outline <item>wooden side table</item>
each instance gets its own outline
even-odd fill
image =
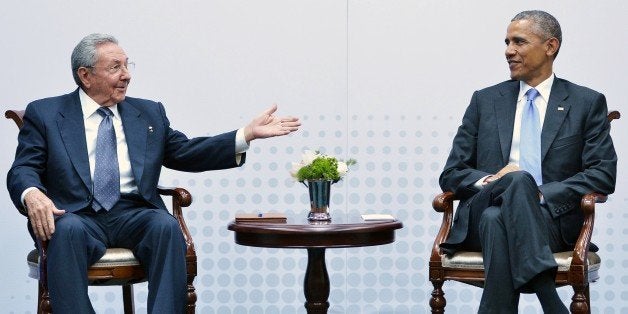
[[[258,247],[279,248],[305,248],[308,252],[308,262],[304,281],[305,307],[308,313],[327,313],[329,306],[328,298],[330,293],[330,284],[325,259],[325,249],[330,248],[340,248],[370,246],[388,244],[395,241],[395,230],[404,227],[399,220],[389,221],[373,221],[365,222],[357,217],[345,223],[336,223],[332,222],[326,223],[309,223],[304,218],[302,223],[289,218],[287,223],[241,223],[232,222],[228,225],[228,229],[234,232],[235,242],[241,245]]]

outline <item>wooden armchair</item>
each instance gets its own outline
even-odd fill
[[[429,265],[429,279],[432,283],[434,288],[431,294],[430,305],[432,313],[444,313],[446,302],[442,288],[444,281],[453,280],[480,287],[484,285],[484,271],[482,253],[460,251],[451,256],[442,253],[440,246],[448,237],[453,222],[454,202],[458,198],[451,192],[444,192],[435,197],[432,204],[435,211],[443,213],[443,218],[441,226],[432,247]],[[559,264],[555,282],[558,287],[568,285],[572,286],[574,293],[570,307],[571,313],[590,313],[589,283],[597,281],[599,277],[598,273],[601,263],[600,255],[589,251],[589,247],[593,230],[596,203],[604,203],[608,196],[595,193],[583,195],[580,206],[584,214],[584,222],[573,251],[559,252],[554,254],[555,261]],[[620,118],[620,112],[613,111],[608,114],[609,121]]]
[[[133,254],[131,250],[123,248],[108,248],[104,256],[88,269],[88,278],[90,285],[97,286],[117,285],[122,286],[123,294],[124,314],[134,313],[133,290],[133,284],[146,281],[145,273],[143,268]],[[187,298],[186,313],[195,313],[195,305],[197,298],[193,282],[197,272],[197,259],[193,241],[185,222],[182,212],[182,207],[187,207],[191,205],[192,199],[191,194],[183,188],[172,188],[158,187],[159,195],[172,196],[172,213],[179,223],[187,245],[186,258],[187,280]],[[47,262],[46,257],[47,241],[43,241],[41,253],[35,248],[27,255],[27,263],[29,267],[29,277],[39,280],[37,313],[52,313],[47,284]],[[23,110],[9,110],[5,112],[5,117],[14,121],[20,129],[23,124]]]

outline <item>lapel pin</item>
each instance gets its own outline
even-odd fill
[[[153,127],[151,126],[148,127],[148,132],[151,133],[153,132]]]
[[[564,111],[564,107],[560,107],[560,105],[557,109],[559,110],[557,111]]]

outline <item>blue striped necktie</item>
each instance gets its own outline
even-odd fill
[[[120,196],[120,177],[117,153],[116,137],[115,130],[113,126],[113,113],[109,108],[101,107],[97,111],[103,118],[98,129],[95,154],[94,187],[94,197],[93,208],[97,211],[101,209],[110,210],[118,200]]]
[[[532,175],[538,185],[542,185],[541,154],[541,130],[540,117],[538,109],[534,102],[539,93],[536,89],[532,88],[526,92],[527,100],[523,110],[521,123],[520,142],[520,168],[526,171]]]

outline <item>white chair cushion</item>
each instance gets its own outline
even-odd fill
[[[139,261],[135,257],[131,250],[123,248],[108,248],[104,256],[94,264],[89,267],[93,268],[119,266],[134,266],[139,265]],[[33,249],[27,256],[27,262],[29,269],[28,277],[39,280],[39,255],[37,249]]]
[[[483,260],[481,252],[468,252],[462,251],[454,254],[452,256],[442,255],[441,259],[443,267],[450,268],[470,269],[483,270]],[[566,271],[569,269],[573,253],[572,251],[567,251],[553,254],[558,266],[558,271]],[[599,255],[593,252],[589,252],[587,257],[588,261],[588,273],[594,273],[599,270],[601,262]]]

